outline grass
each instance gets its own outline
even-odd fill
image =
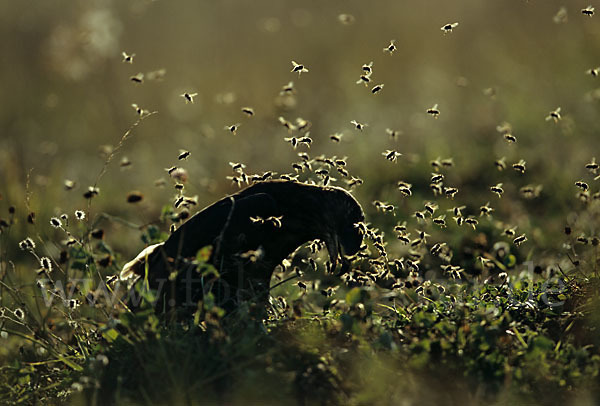
[[[585,72],[599,64],[591,46],[600,34],[596,17],[581,14],[582,5],[567,5],[568,20],[553,19],[562,5],[557,1],[514,1],[501,6],[476,2],[411,4],[386,2],[370,7],[356,1],[325,5],[315,0],[296,5],[188,2],[175,9],[169,3],[87,4],[25,9],[8,3],[0,6],[1,40],[10,63],[0,67],[9,100],[0,101],[0,174],[0,403],[7,404],[440,404],[597,404],[600,398],[599,237],[600,214],[597,166],[598,101],[596,77]],[[326,251],[304,246],[273,276],[268,318],[258,318],[252,302],[227,315],[206,297],[192,317],[181,320],[162,319],[149,310],[133,314],[110,305],[99,289],[145,246],[161,241],[187,216],[238,188],[233,179],[267,172],[321,184],[328,183],[350,189],[366,211],[365,246],[343,279],[325,272]],[[367,87],[354,84],[371,60],[373,73]],[[293,73],[291,60],[304,64],[309,72]],[[460,24],[446,34],[438,27],[456,21]],[[135,53],[132,63],[121,62],[121,52]],[[130,77],[144,72],[144,83],[134,84]],[[292,148],[290,137],[311,139]],[[394,54],[381,52],[395,38]],[[245,168],[232,170],[229,162],[243,163]],[[512,165],[526,161],[524,174]],[[371,89],[382,82],[385,86],[374,95]],[[359,132],[352,121],[368,124]],[[281,91],[292,80],[294,90]],[[224,128],[236,124],[236,135]],[[502,194],[490,189],[501,183]],[[495,162],[504,157],[502,171]],[[401,191],[398,182],[411,184]]]

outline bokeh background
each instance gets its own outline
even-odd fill
[[[178,164],[189,172],[185,194],[198,196],[199,208],[238,189],[225,177],[232,174],[228,161],[245,162],[249,174],[269,170],[287,174],[299,151],[347,158],[350,174],[365,180],[355,192],[375,225],[385,229],[423,208],[422,202],[433,198],[429,187],[430,159],[453,157],[456,166],[447,172],[447,185],[460,188],[454,202],[439,198],[442,210],[462,203],[470,205],[470,214],[478,214],[478,207],[490,200],[501,223],[515,225],[540,247],[552,250],[573,206],[576,179],[591,181],[584,165],[597,153],[599,83],[585,71],[600,64],[600,28],[597,16],[587,17],[580,12],[590,1],[510,0],[499,2],[465,1],[302,1],[86,1],[25,1],[0,3],[1,82],[0,111],[0,191],[3,214],[9,205],[17,207],[17,227],[13,232],[14,242],[33,233],[49,238],[54,231],[47,226],[50,216],[83,208],[92,220],[104,212],[138,226],[156,222],[162,207],[172,203],[175,194],[165,168]],[[115,220],[106,224],[110,241],[125,258],[143,247],[138,230]],[[157,113],[139,123],[98,182],[100,194],[89,204],[81,195],[96,182],[109,152],[138,117],[131,103]],[[312,149],[293,149],[282,139],[290,134],[277,122],[280,115],[293,122],[299,116],[311,122]],[[367,87],[356,84],[363,63],[374,62],[373,84],[385,83],[384,90],[374,96]],[[370,202],[376,198],[397,205],[396,217],[376,213]],[[505,121],[511,124],[518,143],[509,146],[495,127]],[[519,195],[520,186],[543,184],[542,195],[529,201]],[[400,179],[412,182],[414,197],[403,198],[394,187]],[[390,148],[404,153],[396,165],[385,160],[381,153]],[[299,76],[290,72],[292,59],[306,65],[310,71]],[[527,172],[523,177],[509,167],[520,159],[527,160]],[[145,196],[138,204],[126,204],[126,195],[135,189]],[[506,195],[499,201],[488,188],[503,181]],[[280,89],[292,80],[297,93],[292,97],[280,97]],[[557,123],[544,120],[550,111],[561,106],[562,120]],[[508,170],[496,171],[494,159],[507,157]],[[398,50],[392,56],[381,50],[395,38]],[[198,93],[194,104],[185,104],[182,92]],[[361,134],[352,127],[351,119],[369,124]],[[438,103],[440,117],[434,120],[425,110]],[[248,118],[239,110],[246,105],[255,108],[255,117]],[[188,161],[176,161],[181,148],[192,152]],[[386,127],[403,132],[394,142],[385,132]],[[133,64],[123,63],[121,52],[135,53]],[[459,21],[453,32],[444,34],[440,26]],[[134,84],[129,78],[141,72],[146,78],[143,84]],[[37,225],[26,224],[25,215],[35,210]],[[341,144],[331,143],[329,134],[344,133]],[[241,123],[236,136],[223,126]],[[65,190],[64,180],[75,181],[75,189]],[[167,187],[154,186],[161,177],[167,181]],[[342,177],[336,174],[334,184],[345,185]],[[120,164],[124,158],[131,163],[124,168]]]

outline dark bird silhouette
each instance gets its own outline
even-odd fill
[[[195,309],[198,301],[211,288],[219,305],[227,310],[235,308],[241,301],[250,300],[265,303],[268,298],[270,280],[275,267],[304,243],[316,239],[323,241],[326,245],[333,268],[341,261],[343,269],[349,267],[346,257],[357,253],[362,242],[362,235],[354,224],[364,221],[364,213],[359,203],[345,190],[335,187],[325,187],[281,180],[274,180],[257,183],[233,195],[226,197],[198,212],[172,234],[165,242],[147,247],[136,258],[125,265],[121,273],[121,281],[127,281],[131,291],[136,283],[157,291],[156,311],[161,311],[177,306],[191,306]],[[209,245],[213,248],[208,262],[214,266],[219,273],[219,278],[202,277],[191,262],[201,248]]]

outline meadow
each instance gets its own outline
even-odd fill
[[[0,38],[5,62],[1,65],[0,130],[0,404],[235,404],[411,405],[420,404],[545,404],[591,405],[600,403],[599,233],[600,221],[600,120],[600,29],[595,0],[417,1],[274,1],[225,0],[217,2],[113,1],[0,2]],[[351,272],[341,278],[326,270],[327,251],[312,243],[302,247],[274,274],[268,317],[257,321],[250,302],[226,315],[207,295],[189,320],[165,320],[148,308],[135,314],[113,307],[98,293],[143,247],[163,240],[195,211],[266,177],[341,187],[352,192],[366,213],[363,250],[353,259]]]

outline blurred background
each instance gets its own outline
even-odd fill
[[[375,225],[388,230],[400,219],[417,224],[411,213],[423,209],[423,201],[435,199],[430,190],[431,160],[453,157],[454,167],[446,171],[446,185],[460,189],[454,200],[438,198],[442,214],[454,205],[467,204],[467,214],[479,215],[479,207],[489,201],[496,211],[488,224],[515,225],[542,249],[554,249],[571,210],[577,208],[575,180],[593,181],[584,165],[598,154],[600,79],[585,72],[600,65],[600,18],[580,13],[591,2],[546,0],[487,2],[477,0],[412,2],[380,1],[373,3],[355,0],[286,2],[271,0],[177,1],[55,1],[0,2],[0,45],[2,50],[0,112],[0,217],[7,217],[7,207],[15,205],[17,225],[9,251],[16,255],[16,241],[33,234],[50,241],[54,230],[47,226],[50,217],[82,208],[93,221],[101,212],[126,220],[132,228],[116,221],[105,224],[111,244],[127,259],[143,246],[136,227],[157,221],[162,207],[173,203],[175,191],[165,169],[176,165],[187,169],[186,196],[198,195],[199,209],[238,188],[226,177],[233,175],[229,162],[244,162],[248,174],[270,171],[290,173],[299,151],[347,159],[349,174],[365,180],[354,192]],[[300,117],[311,122],[312,147],[293,148],[283,139],[290,135],[277,119],[281,116],[293,122]],[[132,104],[157,113],[139,122],[100,178],[106,158],[139,116]],[[377,213],[371,203],[375,198],[397,206],[395,215]],[[495,127],[508,121],[518,142],[510,146]],[[536,199],[525,199],[518,191],[524,185],[544,186]],[[355,83],[370,60],[374,62],[370,86]],[[401,179],[413,184],[413,195],[409,200],[399,193],[395,183]],[[89,202],[82,196],[98,179],[100,194]],[[502,181],[506,194],[500,201],[488,188]],[[133,190],[143,193],[143,201],[129,205],[125,197]],[[394,165],[381,152],[394,149],[403,154]],[[300,75],[290,72],[293,59],[310,70]],[[523,158],[528,164],[523,176],[510,167]],[[561,121],[544,120],[556,107],[561,107]],[[508,169],[498,172],[493,161],[505,156]],[[180,97],[183,92],[198,93],[192,105]],[[294,82],[294,94],[281,94],[282,86]],[[439,27],[456,21],[459,25],[446,34]],[[392,55],[383,51],[392,39],[398,48]],[[369,124],[362,132],[356,131],[350,120]],[[440,113],[437,120],[426,111],[437,103]],[[186,161],[177,161],[181,148],[192,153]],[[341,174],[332,174],[334,185],[346,185]],[[36,225],[26,223],[26,214],[36,211]],[[255,115],[248,118],[240,108],[253,107]],[[332,133],[343,133],[340,143],[329,140]],[[320,181],[319,177],[304,172],[299,178]],[[124,62],[122,52],[135,55],[131,64]],[[401,132],[393,141],[386,132],[387,128]],[[235,135],[223,127],[240,123]],[[135,83],[130,77],[143,73],[143,83]],[[371,87],[383,83],[383,90],[372,95]],[[67,191],[65,180],[74,181],[74,187]]]

